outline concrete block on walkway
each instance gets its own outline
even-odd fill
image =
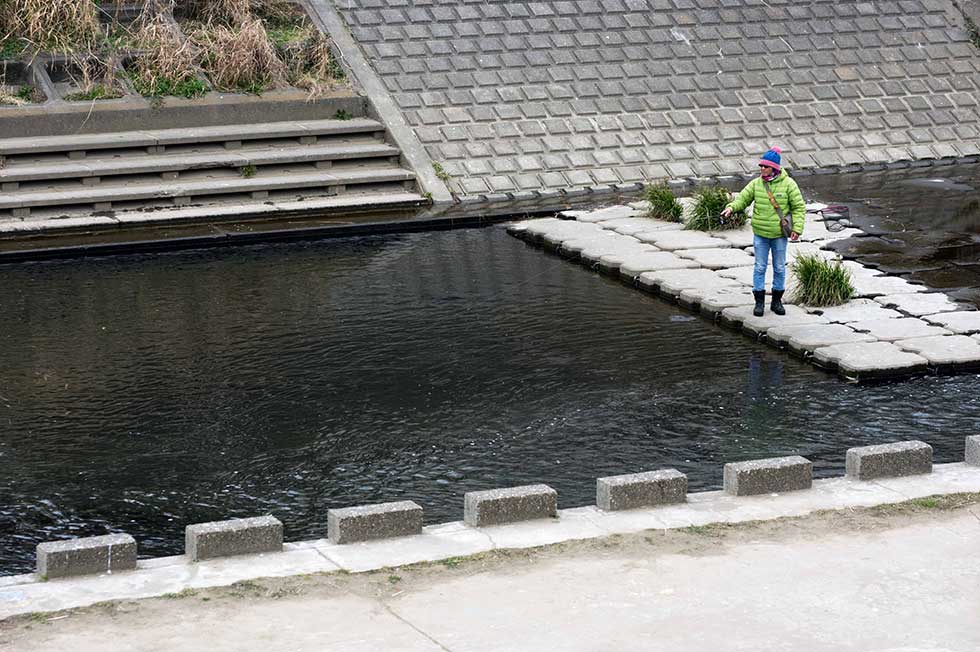
[[[135,569],[137,564],[137,544],[129,534],[113,534],[108,535],[41,543],[36,547],[36,570],[38,575],[48,579]]]
[[[966,437],[965,446],[965,462],[970,465],[976,466],[980,466],[980,435],[975,435]]]
[[[878,478],[898,477],[931,473],[933,450],[931,446],[923,442],[913,440],[886,444],[852,448],[847,450],[845,466],[847,476],[862,480],[870,480]]]
[[[788,456],[726,464],[724,468],[724,489],[727,493],[738,496],[778,493],[808,489],[812,487],[812,462],[802,456]]]
[[[413,501],[400,501],[380,504],[328,510],[328,539],[337,544],[341,544],[421,534],[423,525],[423,508]]]
[[[509,488],[464,493],[464,521],[469,525],[477,527],[501,524],[536,519],[557,517],[557,492],[552,488],[544,484],[538,484]]]
[[[255,554],[267,552],[281,552],[283,543],[283,526],[279,520],[271,516],[248,518],[188,525],[185,531],[185,544],[186,554],[191,561],[198,561],[215,558],[247,554]]]
[[[674,469],[598,478],[596,504],[601,510],[614,511],[686,502],[687,476]]]

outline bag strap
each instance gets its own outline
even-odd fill
[[[767,181],[761,180],[767,193],[769,200],[771,204],[775,210],[778,216],[781,221],[786,219],[773,194]]]

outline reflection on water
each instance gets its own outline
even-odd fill
[[[564,507],[593,502],[596,476],[670,467],[689,473],[693,490],[719,487],[723,461],[799,453],[814,459],[817,474],[839,473],[847,446],[921,437],[936,447],[939,462],[961,459],[963,435],[978,432],[978,377],[926,378],[890,385],[855,387],[699,318],[522,244],[498,227],[479,230],[4,267],[0,289],[0,569],[6,573],[29,571],[36,541],[125,530],[136,536],[145,555],[180,553],[185,524],[272,512],[285,522],[287,540],[323,536],[328,508],[411,498],[424,506],[429,523],[461,519],[463,491],[539,482],[553,484]]]

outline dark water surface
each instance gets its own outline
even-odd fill
[[[327,508],[411,498],[424,506],[429,523],[461,519],[463,491],[541,482],[555,486],[565,507],[592,503],[595,477],[673,466],[690,475],[692,490],[719,487],[722,462],[798,452],[815,460],[818,476],[839,473],[848,446],[920,437],[935,446],[937,462],[962,459],[963,435],[979,431],[980,382],[976,376],[931,378],[874,386],[853,386],[662,302],[526,246],[497,227],[488,229],[0,267],[0,572],[30,571],[37,541],[125,530],[138,538],[142,555],[182,553],[183,528],[189,523],[272,513],[284,521],[288,541],[324,536]]]
[[[853,238],[835,245],[836,250],[863,263],[929,286],[974,307],[980,307],[980,164],[944,166],[863,174],[842,174],[808,177],[800,181],[807,194],[830,203],[847,205],[856,226],[868,233],[870,237]]]

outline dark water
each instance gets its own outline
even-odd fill
[[[808,177],[801,182],[810,195],[835,204],[842,203],[849,206],[854,223],[872,236],[847,240],[834,247],[838,251],[867,265],[923,283],[975,307],[980,307],[980,165],[959,165],[865,174]]]
[[[138,538],[144,556],[181,553],[183,529],[188,523],[270,513],[284,520],[288,540],[323,536],[328,508],[405,499],[423,504],[429,523],[461,519],[463,491],[545,481],[558,489],[562,507],[591,503],[595,477],[672,466],[689,474],[693,490],[719,487],[722,462],[796,452],[814,459],[819,476],[840,472],[847,446],[921,437],[935,446],[938,462],[961,459],[964,434],[978,432],[980,391],[978,376],[931,378],[867,387],[852,386],[754,342],[521,243],[497,228],[201,252],[0,267],[0,568],[5,574],[30,570],[37,541],[126,530]]]

